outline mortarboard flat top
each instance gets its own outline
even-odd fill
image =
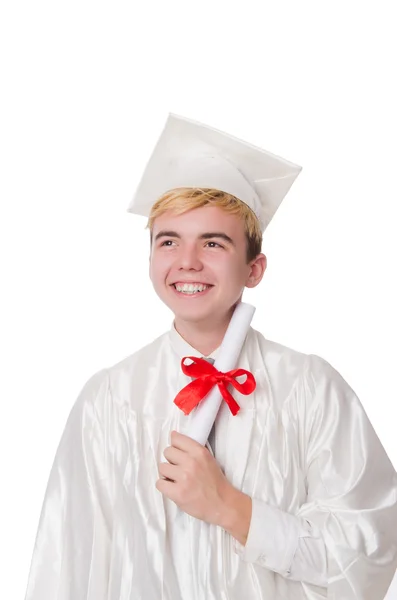
[[[138,215],[149,216],[151,208],[160,196],[171,189],[183,187],[206,188],[214,188],[232,194],[248,205],[258,217],[263,232],[266,228],[300,171],[301,167],[275,155],[213,128],[170,113],[165,126],[148,162],[137,189],[127,211]]]

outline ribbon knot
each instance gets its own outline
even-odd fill
[[[218,385],[221,395],[228,405],[233,415],[236,415],[240,409],[238,404],[226,387],[230,384],[242,394],[247,395],[253,392],[256,387],[256,382],[253,374],[246,370],[242,369],[235,369],[224,373],[218,370],[209,362],[201,358],[188,356],[183,358],[181,362],[182,371],[187,375],[196,378],[187,385],[179,392],[173,402],[187,415],[199,404],[202,399],[206,397],[214,385]],[[239,383],[235,378],[245,375],[246,379],[243,383]],[[184,361],[189,358],[193,363],[186,365]]]

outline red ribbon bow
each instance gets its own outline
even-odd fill
[[[182,389],[177,395],[174,402],[187,416],[210,391],[216,383],[217,384],[223,398],[228,405],[233,415],[233,417],[241,409],[227,388],[228,383],[232,385],[242,394],[247,395],[254,391],[256,387],[256,382],[254,376],[249,371],[242,369],[235,369],[224,373],[217,370],[213,365],[202,358],[194,357],[188,357],[182,358],[181,365],[184,374],[196,378]],[[246,375],[246,379],[244,383],[240,383],[234,379],[242,375]],[[193,361],[190,365],[185,365],[184,362],[187,358]]]

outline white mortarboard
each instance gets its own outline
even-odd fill
[[[214,188],[232,194],[250,207],[258,218],[263,233],[300,171],[301,167],[273,154],[211,127],[170,113],[164,128],[145,169],[137,189],[127,209],[128,212],[148,217],[152,207],[159,197],[171,189],[184,187],[197,188]]]

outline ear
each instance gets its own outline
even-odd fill
[[[250,271],[245,285],[248,288],[254,288],[259,284],[262,279],[264,274],[267,267],[267,257],[261,252],[250,264]]]

